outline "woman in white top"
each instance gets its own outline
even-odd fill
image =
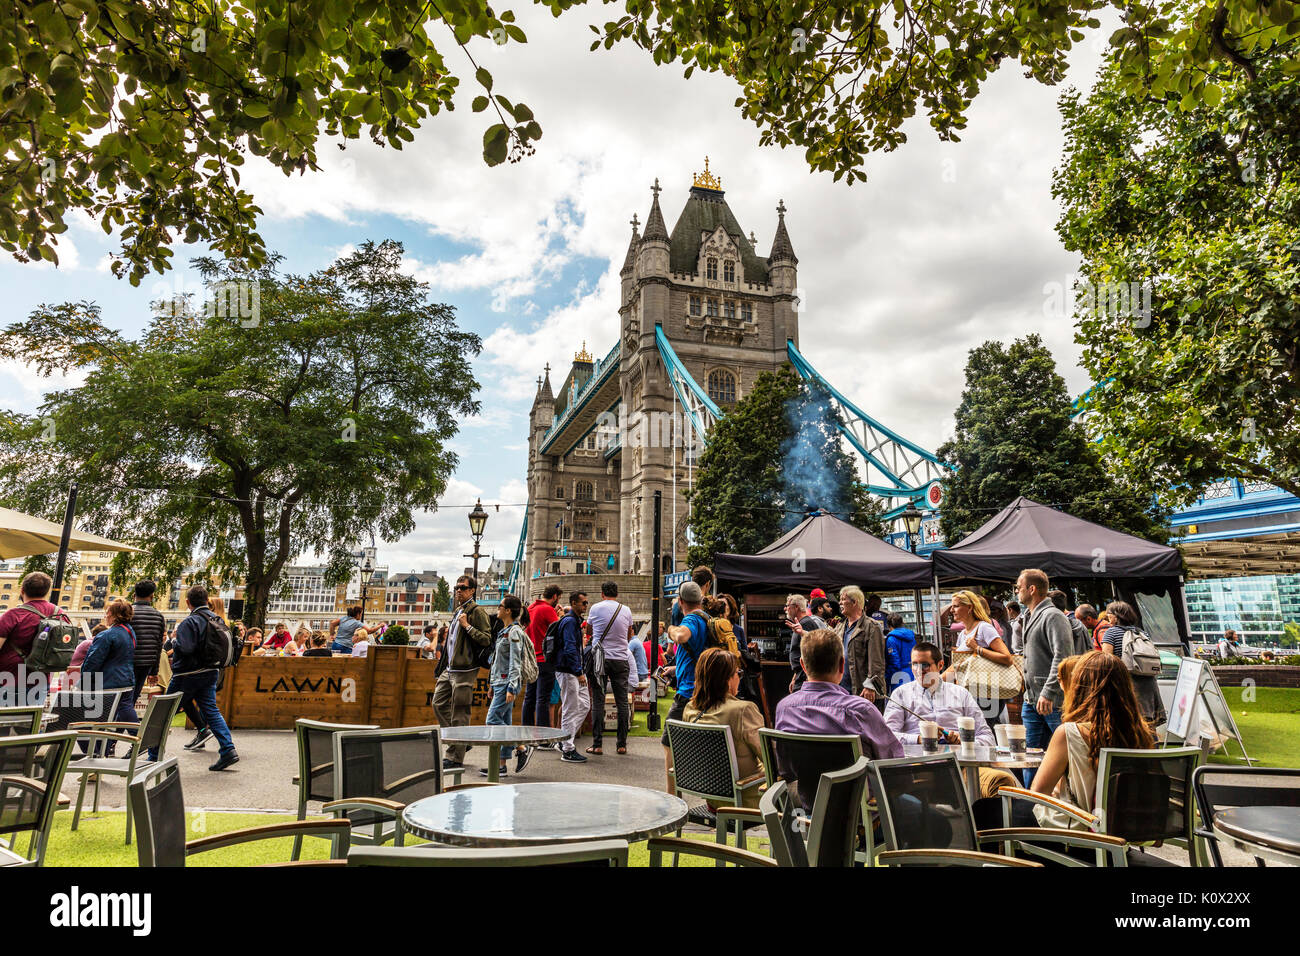
[[[992,622],[986,605],[981,597],[968,589],[953,594],[950,609],[953,620],[962,626],[959,632],[957,650],[972,652],[996,664],[1004,666],[1012,665],[1012,654]],[[951,681],[955,679],[955,673],[950,666],[943,679]]]
[[[1150,728],[1142,716],[1128,671],[1119,658],[1094,650],[1079,657],[1070,675],[1070,690],[1062,724],[1053,735],[1043,761],[1034,778],[1031,789],[1038,793],[1051,795],[1090,813],[1095,809],[1096,777],[1100,751],[1105,748],[1150,749],[1156,745]],[[1082,828],[1082,824],[1060,811],[1040,805],[1031,806],[1017,801],[1013,809],[1012,826],[1046,826]]]

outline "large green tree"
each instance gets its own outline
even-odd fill
[[[1187,111],[1176,101],[1127,93],[1114,66],[1105,69],[1090,94],[1062,98],[1068,146],[1053,189],[1064,208],[1057,230],[1067,247],[1081,253],[1085,293],[1076,308],[1085,367],[1101,385],[1089,394],[1089,426],[1111,460],[1164,486],[1169,503],[1189,503],[1214,479],[1233,477],[1270,483],[1300,495],[1300,139],[1300,82],[1277,57],[1257,64],[1254,79],[1218,77],[1216,100]],[[1149,289],[1150,312],[1110,308],[1112,298],[1097,291],[1127,287]]]
[[[12,415],[0,442],[0,501],[48,517],[58,516],[69,478],[79,480],[79,519],[84,526],[139,545],[143,554],[118,556],[113,569],[118,580],[128,570],[170,581],[198,561],[211,581],[245,581],[245,621],[258,625],[285,565],[303,551],[325,551],[333,580],[348,576],[352,544],[371,535],[392,541],[413,530],[413,512],[435,507],[458,460],[447,447],[460,419],[478,411],[470,362],[481,346],[478,337],[457,329],[452,308],[427,301],[425,286],[401,272],[401,244],[373,243],[308,276],[281,275],[270,266],[255,274],[231,273],[219,262],[199,263],[212,282],[209,303],[161,303],[143,335],[131,340],[103,326],[92,302],[43,306],[0,338],[0,357],[15,358],[43,372],[71,371],[82,383],[48,394],[34,416]]]
[[[751,553],[770,543],[815,507],[834,513],[873,534],[884,534],[880,505],[859,486],[852,458],[843,450],[835,412],[826,394],[801,381],[788,365],[758,376],[752,389],[711,430],[688,494],[693,543],[688,553],[688,564],[712,563],[713,553]]]
[[[1155,504],[1150,486],[1124,484],[1113,475],[1080,425],[1071,420],[1072,402],[1054,360],[1038,335],[1032,334],[1007,346],[991,340],[970,351],[966,369],[966,384],[955,416],[955,436],[939,448],[937,454],[956,469],[944,480],[946,495],[940,514],[944,538],[953,545],[1020,495],[1058,507],[1075,516],[1163,543],[1168,539],[1161,511]]]
[[[494,117],[484,135],[483,156],[492,165],[527,154],[542,132],[528,107],[501,94],[470,52],[471,43],[523,43],[526,37],[508,10],[497,13],[483,0],[172,0],[15,0],[0,7],[0,246],[21,258],[57,260],[55,245],[70,212],[83,209],[119,235],[124,245],[112,268],[136,284],[148,271],[166,269],[174,242],[206,242],[223,255],[257,266],[266,261],[253,197],[239,185],[246,152],[266,158],[286,174],[316,169],[320,136],[369,139],[400,150],[426,118],[450,108],[463,70],[482,88],[471,107]],[[571,0],[549,0],[558,12]]]
[[[1069,51],[1100,26],[1099,11],[1118,12],[1122,25],[1109,36],[1126,87],[1176,99],[1185,106],[1217,99],[1219,75],[1253,78],[1260,60],[1279,54],[1292,74],[1300,70],[1300,4],[1283,0],[1011,0],[954,0],[940,4],[910,0],[779,0],[738,4],[724,0],[624,0],[625,15],[606,23],[591,48],[628,40],[652,53],[656,63],[683,62],[688,76],[697,68],[734,77],[742,92],[735,105],[761,129],[761,142],[800,146],[811,168],[835,172],[835,178],[862,179],[866,153],[896,147],[905,141],[904,123],[921,111],[942,138],[956,140],[980,87],[999,66],[1016,63],[1029,78],[1052,85],[1064,77]]]

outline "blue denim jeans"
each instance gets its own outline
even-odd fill
[[[219,675],[217,671],[207,671],[190,674],[172,676],[166,693],[182,692],[182,707],[186,701],[194,701],[203,718],[204,724],[212,733],[219,745],[219,754],[223,756],[235,751],[231,733],[216,704],[216,689]],[[150,759],[156,759],[156,750],[150,750]]]
[[[540,664],[538,679],[526,688],[521,720],[526,725],[550,727],[550,709],[552,692],[557,688],[554,667],[546,668]]]
[[[486,719],[486,725],[510,725],[512,721],[513,702],[507,702],[507,696],[508,684],[504,681],[491,683],[493,695]]]
[[[1030,748],[1041,748],[1046,751],[1052,736],[1061,723],[1060,707],[1054,708],[1052,712],[1046,715],[1040,715],[1033,704],[1027,698],[1022,707],[1022,722],[1025,728],[1026,746]],[[1035,775],[1035,770],[1031,768],[1022,771],[1025,787],[1030,787]]]

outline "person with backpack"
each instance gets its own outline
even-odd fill
[[[212,771],[225,770],[239,760],[230,731],[217,705],[216,688],[221,671],[233,662],[233,639],[227,625],[209,609],[207,588],[195,584],[186,591],[186,601],[191,613],[177,625],[173,637],[162,646],[164,650],[170,652],[172,676],[166,693],[182,693],[181,706],[198,728],[195,738],[184,748],[193,752],[201,749],[208,736],[216,737],[219,747],[218,760],[208,768]],[[156,759],[156,750],[150,750],[150,759]]]
[[[135,585],[130,622],[135,635],[133,701],[139,698],[146,683],[156,683],[158,675],[166,624],[164,617],[151,603],[157,587],[152,580],[142,580]]]
[[[522,716],[525,725],[549,727],[550,699],[556,684],[556,673],[554,663],[546,661],[545,650],[545,641],[547,633],[559,617],[556,609],[562,592],[559,585],[551,584],[546,587],[541,597],[529,605],[526,630],[535,648],[535,658],[538,668],[538,679],[529,685],[525,693]],[[541,749],[553,749],[555,744],[543,744]]]
[[[462,574],[457,580],[453,593],[457,603],[447,639],[445,652],[434,669],[437,677],[432,704],[438,724],[443,727],[464,726],[468,724],[475,686],[480,668],[489,666],[493,643],[492,627],[487,612],[474,601],[478,582],[471,576]],[[443,764],[446,769],[461,769],[467,748],[465,744],[452,744],[447,747]]]
[[[75,637],[77,630],[70,622],[65,613],[47,600],[53,584],[51,576],[35,570],[24,576],[20,583],[21,603],[0,615],[0,674],[12,675],[12,681],[0,681],[0,706],[36,706],[43,705],[48,686],[48,672],[66,669],[77,644]],[[35,657],[47,658],[36,645],[38,636],[47,631],[54,635],[53,627],[67,637],[67,654],[61,666],[43,666]],[[9,701],[9,688],[14,688],[15,698]]]
[[[667,720],[681,720],[694,694],[697,661],[709,645],[708,620],[702,609],[704,594],[699,584],[689,581],[683,583],[679,589],[678,602],[683,608],[682,624],[668,628],[669,635],[676,644],[675,663],[675,695],[667,716]],[[665,756],[666,789],[670,793],[675,792],[672,776],[672,757],[666,725],[661,740]]]
[[[629,724],[628,680],[632,664],[628,641],[633,634],[633,621],[630,609],[617,600],[618,584],[610,579],[601,585],[602,600],[591,608],[587,621],[591,636],[590,644],[597,666],[593,667],[593,680],[590,686],[592,705],[592,745],[586,750],[586,754],[603,755],[605,687],[607,680],[611,685],[617,711],[617,727],[616,748],[618,754],[626,755]]]
[[[496,638],[490,671],[490,684],[492,696],[486,720],[487,725],[510,725],[514,700],[526,685],[536,680],[537,672],[533,645],[519,619],[525,616],[520,599],[516,595],[506,594],[500,602],[497,619],[502,625]],[[521,744],[516,748],[516,774],[526,766],[530,753],[530,748]],[[507,774],[506,756],[503,752],[499,768],[499,776]],[[480,775],[490,776],[489,768],[480,768]]]
[[[586,690],[586,677],[584,671],[582,616],[588,605],[586,592],[575,592],[570,595],[570,607],[548,631],[544,644],[546,660],[554,666],[561,697],[560,727],[568,736],[560,742],[561,759],[567,762],[586,762],[588,758],[577,751],[574,739],[590,709],[590,700]]]
[[[98,691],[126,688],[114,716],[101,718],[119,722],[139,723],[139,718],[134,706],[136,698],[130,692],[135,680],[134,664],[137,640],[132,624],[133,606],[120,598],[111,602],[104,613],[105,629],[94,636],[92,643],[82,663],[78,681],[79,690]]]
[[[1105,631],[1102,638],[1102,652],[1121,658],[1129,672],[1142,716],[1153,728],[1164,722],[1167,716],[1157,682],[1161,667],[1159,652],[1151,638],[1140,629],[1137,612],[1128,602],[1114,601],[1107,605],[1106,610],[1117,623]]]

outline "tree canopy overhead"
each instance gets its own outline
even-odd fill
[[[902,124],[921,111],[942,138],[955,140],[966,124],[968,108],[992,72],[1015,61],[1029,78],[1051,85],[1063,79],[1070,50],[1101,25],[1098,12],[1117,10],[1123,23],[1109,38],[1128,89],[1175,97],[1186,108],[1202,101],[1216,102],[1219,75],[1253,75],[1258,58],[1282,50],[1292,74],[1299,68],[1300,4],[1283,0],[1063,0],[1001,0],[956,0],[939,4],[906,0],[797,0],[740,4],[716,0],[624,0],[625,15],[606,23],[591,48],[628,40],[652,53],[656,63],[683,62],[688,77],[695,68],[730,75],[742,89],[735,105],[762,130],[761,142],[803,147],[810,167],[852,180],[866,178],[861,166],[870,151],[894,149],[906,140]]]
[[[970,351],[966,369],[966,384],[955,417],[955,437],[938,449],[937,454],[956,469],[944,479],[946,495],[940,514],[944,540],[954,545],[1020,495],[1061,508],[1074,516],[1165,544],[1169,536],[1149,485],[1121,483],[1109,470],[1078,423],[1071,420],[1072,402],[1054,360],[1036,333],[1005,346],[992,340]]]
[[[1148,285],[1151,310],[1137,317],[1085,302],[1076,313],[1084,366],[1101,385],[1088,395],[1088,426],[1110,459],[1131,473],[1159,483],[1170,504],[1189,504],[1215,479],[1236,478],[1273,484],[1300,495],[1300,177],[1300,82],[1275,58],[1255,64],[1255,76],[1221,83],[1218,101],[1191,112],[1168,108],[1170,103],[1127,93],[1114,65],[1104,71],[1090,94],[1062,98],[1068,146],[1053,189],[1064,209],[1057,229],[1067,248],[1081,252],[1083,276],[1092,288]]]
[[[529,108],[493,89],[493,77],[472,58],[470,43],[522,43],[527,39],[508,10],[496,15],[484,0],[263,0],[18,0],[0,11],[0,247],[24,259],[58,260],[54,244],[72,210],[87,211],[123,241],[113,271],[137,284],[146,273],[166,269],[175,242],[206,242],[223,256],[255,268],[266,262],[253,197],[239,185],[246,152],[264,157],[287,174],[316,168],[320,136],[362,137],[400,150],[423,121],[452,105],[462,71],[483,89],[471,108],[493,116],[483,140],[483,157],[492,165],[527,154],[542,133]],[[571,0],[550,0],[558,11]]]
[[[303,552],[325,551],[331,580],[344,580],[352,569],[351,546],[372,535],[391,541],[413,530],[413,511],[435,508],[458,459],[447,447],[462,418],[478,411],[470,360],[481,347],[477,336],[457,330],[452,308],[426,301],[425,286],[400,271],[402,246],[374,242],[309,276],[281,275],[272,263],[256,274],[232,273],[222,262],[200,262],[216,297],[233,283],[255,283],[257,308],[236,313],[183,300],[160,304],[150,326],[134,341],[104,327],[92,302],[43,306],[0,338],[0,357],[18,359],[43,372],[79,370],[83,383],[47,395],[36,416],[11,415],[0,437],[0,500],[12,507],[47,516],[61,507],[69,479],[79,479],[78,517],[86,526],[129,541],[144,551],[115,558],[115,578],[133,572],[172,581],[200,561],[200,579],[245,583],[245,620],[260,626],[267,602],[287,563]]]

